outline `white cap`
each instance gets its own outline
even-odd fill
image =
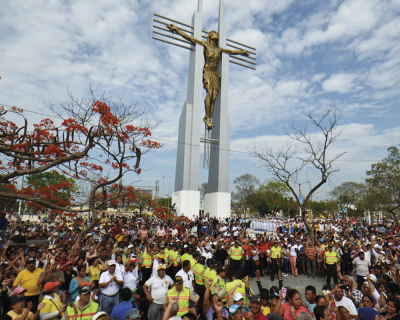
[[[105,315],[109,316],[108,315],[106,312],[102,311],[100,311],[93,315],[92,320],[97,320],[100,316]]]
[[[376,277],[374,274],[370,274],[370,280],[373,282],[377,282],[377,278]]]
[[[236,292],[235,294],[234,292],[233,299],[234,301],[238,301],[242,299],[243,299],[243,297],[241,293]]]
[[[110,260],[106,262],[106,265],[109,266],[113,265],[117,265],[117,262],[114,260]]]

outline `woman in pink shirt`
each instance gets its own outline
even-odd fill
[[[279,312],[280,315],[286,320],[297,320],[297,318],[300,312],[304,312],[309,313],[308,309],[303,306],[302,305],[302,301],[300,293],[297,290],[293,289],[287,292],[287,294],[286,298],[287,302],[281,305]]]

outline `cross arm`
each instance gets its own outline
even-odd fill
[[[193,44],[193,45],[197,44],[205,46],[205,43],[202,41],[190,36],[184,32],[182,31],[174,25],[172,24],[167,24],[168,29],[172,32],[175,33],[179,34],[182,37]]]
[[[232,55],[240,55],[248,57],[249,56],[249,52],[245,50],[234,50],[223,48],[221,48],[221,50],[224,54],[225,53]]]

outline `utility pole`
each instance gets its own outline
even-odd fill
[[[163,192],[162,196],[164,199],[165,195],[164,182],[165,175],[164,177],[163,175]]]
[[[168,197],[168,215],[170,211],[170,204],[169,200],[170,196],[170,182],[172,181],[169,180],[168,195],[167,199]]]

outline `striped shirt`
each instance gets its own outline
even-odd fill
[[[305,249],[305,253],[308,259],[308,260],[312,260],[316,259],[316,255],[317,251],[315,247],[313,247],[307,246]]]

